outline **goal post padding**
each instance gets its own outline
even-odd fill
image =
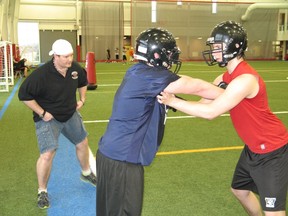
[[[9,87],[10,85],[14,85],[14,79],[13,62],[12,43],[7,41],[0,41],[0,92],[7,92],[9,91]]]

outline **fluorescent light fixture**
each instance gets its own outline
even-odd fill
[[[216,14],[217,12],[217,0],[212,0],[212,14]]]
[[[152,23],[156,23],[157,19],[157,13],[156,15],[157,9],[157,2],[155,1],[151,1],[151,21]]]
[[[178,0],[177,3],[178,6],[182,6],[182,1],[180,0]]]

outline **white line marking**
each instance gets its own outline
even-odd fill
[[[181,119],[196,118],[195,116],[176,116],[172,117],[167,117],[167,119]],[[110,121],[108,120],[93,120],[89,121],[83,121],[83,122],[88,124],[89,123],[106,123]],[[272,112],[275,114],[288,114],[288,111],[279,111],[277,112]],[[222,114],[221,117],[225,117],[230,116],[230,114]]]
[[[268,80],[264,82],[269,83],[284,82],[288,82],[288,78],[287,80]],[[105,87],[116,86],[120,86],[120,84],[98,84],[99,87]]]

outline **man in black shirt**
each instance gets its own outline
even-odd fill
[[[83,124],[82,119],[78,111],[84,104],[87,88],[87,78],[85,70],[77,63],[73,61],[73,49],[70,43],[60,38],[53,43],[52,49],[49,53],[53,58],[42,66],[33,71],[21,85],[18,96],[21,101],[33,111],[33,119],[35,123],[36,131],[40,153],[36,168],[38,180],[38,207],[43,209],[50,206],[47,190],[47,186],[52,166],[53,159],[58,145],[58,139],[61,133],[73,143],[76,147],[76,153],[82,169],[81,180],[88,182],[96,187],[96,177],[91,171],[89,163],[89,148],[88,144],[87,133]],[[78,90],[79,94],[79,100],[77,101],[75,92]]]

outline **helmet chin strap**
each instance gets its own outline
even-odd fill
[[[226,67],[228,63],[220,62],[218,63],[219,67]]]
[[[170,67],[172,66],[167,63],[167,62],[163,62],[162,65],[164,67],[168,69],[172,68]]]

